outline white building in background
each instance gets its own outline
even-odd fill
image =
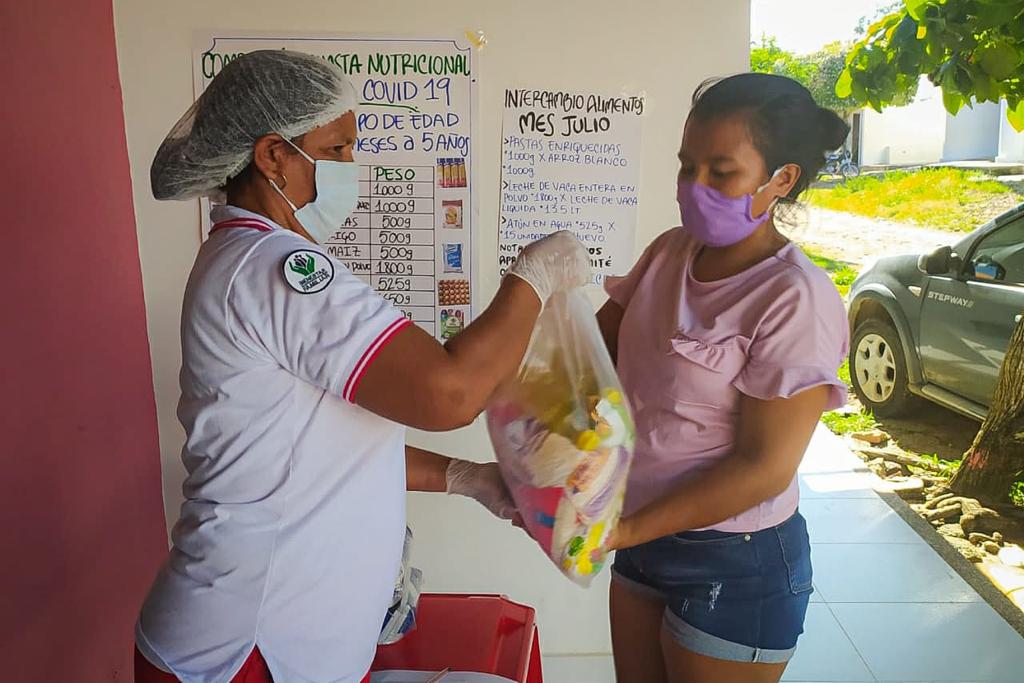
[[[866,108],[854,115],[853,148],[861,165],[910,165],[960,161],[991,161],[1009,163],[1024,162],[1024,134],[1014,130],[1006,118],[1006,102],[974,104],[973,109],[965,107],[955,116],[949,115],[942,103],[941,90],[922,77],[916,99],[908,106],[887,108],[881,113]]]

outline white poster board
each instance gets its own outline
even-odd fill
[[[224,32],[196,36],[192,63],[197,97],[228,62],[242,54],[261,49],[287,49],[316,55],[343,68],[354,84],[359,102],[357,116],[359,135],[354,159],[362,165],[358,208],[325,246],[326,250],[428,332],[443,341],[462,329],[472,318],[475,271],[473,238],[478,211],[474,194],[473,133],[476,127],[476,98],[475,51],[468,43],[450,38],[403,38],[346,36],[279,36]],[[209,233],[208,206],[203,202],[203,238]]]
[[[624,274],[632,264],[635,240],[641,160],[641,119],[646,104],[643,96],[608,97],[597,94],[520,89],[505,90],[503,125],[502,168],[498,250],[499,268],[503,275],[524,245],[558,230],[571,230],[589,250],[594,271],[594,284],[600,285],[606,276]]]

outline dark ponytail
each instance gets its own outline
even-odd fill
[[[690,116],[702,121],[739,114],[745,115],[753,144],[763,157],[770,173],[788,163],[799,164],[802,174],[787,198],[795,199],[809,186],[824,166],[826,154],[843,145],[850,130],[850,126],[831,110],[818,106],[808,90],[797,81],[781,76],[758,73],[746,73],[718,80],[705,81],[694,93]]]

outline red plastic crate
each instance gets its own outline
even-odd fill
[[[502,595],[422,594],[418,604],[416,629],[395,644],[379,647],[371,671],[406,670],[437,672],[446,669],[497,675],[522,683],[543,683],[540,654],[534,609],[511,601]]]

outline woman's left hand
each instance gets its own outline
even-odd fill
[[[493,514],[502,519],[516,521],[519,517],[515,504],[501,476],[497,463],[477,463],[463,460],[453,459],[446,470],[447,493],[470,497],[478,501]]]

